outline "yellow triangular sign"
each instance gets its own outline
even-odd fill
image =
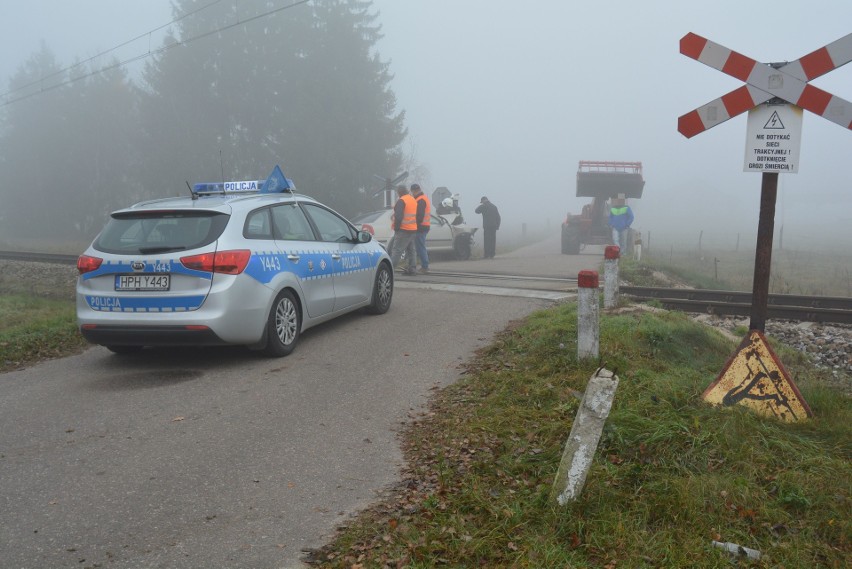
[[[728,406],[740,404],[748,407],[759,414],[774,417],[787,422],[796,422],[812,417],[812,412],[793,381],[759,330],[750,330],[715,381],[704,391],[702,398],[710,404]]]

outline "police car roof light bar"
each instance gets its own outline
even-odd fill
[[[194,195],[215,195],[238,194],[259,193],[266,180],[250,180],[248,181],[234,181],[226,182],[198,183],[194,184],[192,191]],[[288,192],[292,192],[292,186],[281,188],[278,193]]]

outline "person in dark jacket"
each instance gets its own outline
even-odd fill
[[[498,208],[483,195],[480,205],[476,208],[475,213],[482,214],[484,239],[484,258],[494,258],[496,246],[496,231],[500,228],[501,219]]]

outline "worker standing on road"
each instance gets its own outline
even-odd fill
[[[393,223],[394,235],[391,256],[392,266],[396,267],[405,251],[409,268],[403,272],[408,275],[416,275],[416,270],[414,248],[413,244],[417,234],[416,214],[417,210],[417,202],[409,193],[405,186],[397,186],[397,193],[399,198],[394,206]]]
[[[484,258],[494,258],[496,247],[496,231],[500,228],[501,219],[498,208],[484,196],[481,199],[481,204],[476,208],[475,213],[482,214],[484,238]]]
[[[429,272],[429,259],[426,244],[426,237],[430,229],[431,221],[431,204],[429,199],[422,191],[419,184],[416,183],[411,186],[412,195],[417,203],[416,217],[417,233],[415,240],[415,245],[417,256],[420,262],[420,273],[425,274]]]
[[[625,198],[613,198],[611,204],[609,215],[609,225],[612,230],[612,238],[613,244],[619,246],[622,255],[627,254],[627,238],[630,227],[635,219],[632,210],[626,203]]]

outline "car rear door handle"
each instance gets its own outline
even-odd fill
[[[337,253],[333,253],[332,255],[332,259],[335,260],[341,260],[342,256],[341,254]]]
[[[300,256],[295,254],[288,254],[287,256],[288,260],[295,263],[299,261],[300,260]]]

